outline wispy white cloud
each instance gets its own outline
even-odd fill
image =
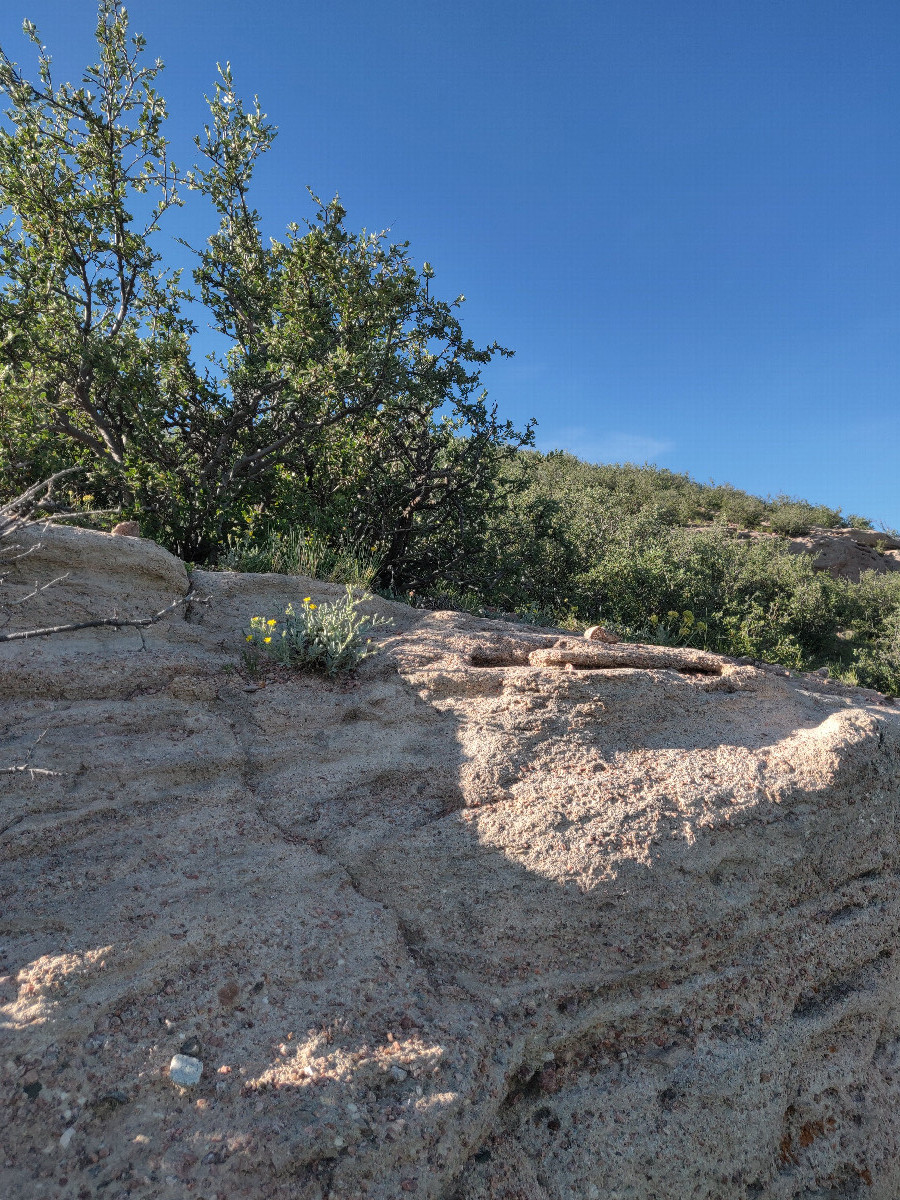
[[[544,452],[554,449],[563,449],[585,460],[593,462],[630,462],[635,463],[654,462],[675,448],[675,443],[642,435],[620,432],[599,432],[583,426],[570,426],[554,430],[539,430],[538,447]]]

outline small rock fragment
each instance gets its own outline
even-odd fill
[[[188,1087],[193,1086],[199,1082],[203,1068],[202,1062],[196,1058],[183,1054],[177,1054],[172,1057],[169,1068],[170,1077],[173,1082],[181,1086]]]
[[[71,1126],[64,1130],[59,1139],[59,1145],[65,1150],[69,1145],[75,1132],[75,1128]]]
[[[137,521],[123,521],[114,526],[110,533],[114,536],[141,537],[140,527]]]
[[[610,632],[600,625],[594,625],[585,630],[584,637],[589,640],[594,640],[609,644],[621,643],[621,638]]]
[[[224,1006],[229,1006],[233,1004],[239,993],[239,989],[235,981],[229,979],[218,991],[218,996],[220,1003]]]
[[[391,1067],[391,1074],[394,1080],[398,1082],[401,1082],[405,1080],[407,1076],[407,1072],[398,1066],[395,1065]]]

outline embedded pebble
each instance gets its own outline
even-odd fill
[[[394,1080],[398,1082],[401,1082],[405,1080],[407,1076],[407,1072],[398,1066],[391,1066],[391,1074]]]
[[[201,1061],[191,1056],[179,1053],[172,1057],[169,1068],[170,1077],[173,1082],[181,1086],[192,1086],[199,1082],[203,1069],[203,1065]]]

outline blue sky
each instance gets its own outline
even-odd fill
[[[260,174],[256,201],[270,234],[311,212],[306,184],[326,196],[340,191],[352,225],[385,228],[434,265],[441,294],[466,293],[465,324],[475,340],[500,340],[517,354],[488,368],[484,381],[505,414],[520,422],[536,416],[540,447],[562,446],[590,459],[648,461],[764,494],[789,492],[900,527],[900,8],[894,0],[675,0],[582,0],[319,1],[137,0],[129,8],[133,26],[167,64],[160,87],[169,102],[174,158],[187,166],[218,61],[231,60],[241,92],[259,97],[280,135]],[[3,0],[0,44],[24,65],[33,61],[18,30],[25,15],[36,21],[63,77],[72,77],[92,56],[93,0]],[[199,207],[181,215],[179,231],[200,241],[210,230]]]

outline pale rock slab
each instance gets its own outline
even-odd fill
[[[147,540],[52,530],[7,597],[69,571],[69,578],[42,594],[41,621],[107,614],[114,603],[139,616],[191,591],[198,599],[142,632],[105,630],[0,646],[0,715],[4,758],[59,772],[54,777],[0,776],[0,1195],[16,1200],[81,1194],[339,1200],[561,1200],[578,1197],[774,1200],[853,1195],[892,1200],[900,1193],[900,887],[900,708],[876,694],[689,650],[593,642],[476,618],[369,602],[395,621],[356,678],[337,682],[271,669],[250,693],[239,671],[241,636],[251,615],[277,615],[290,600],[332,598],[342,589],[302,578],[193,572]],[[172,1056],[202,1044],[203,1074],[185,1095],[171,1085]]]

